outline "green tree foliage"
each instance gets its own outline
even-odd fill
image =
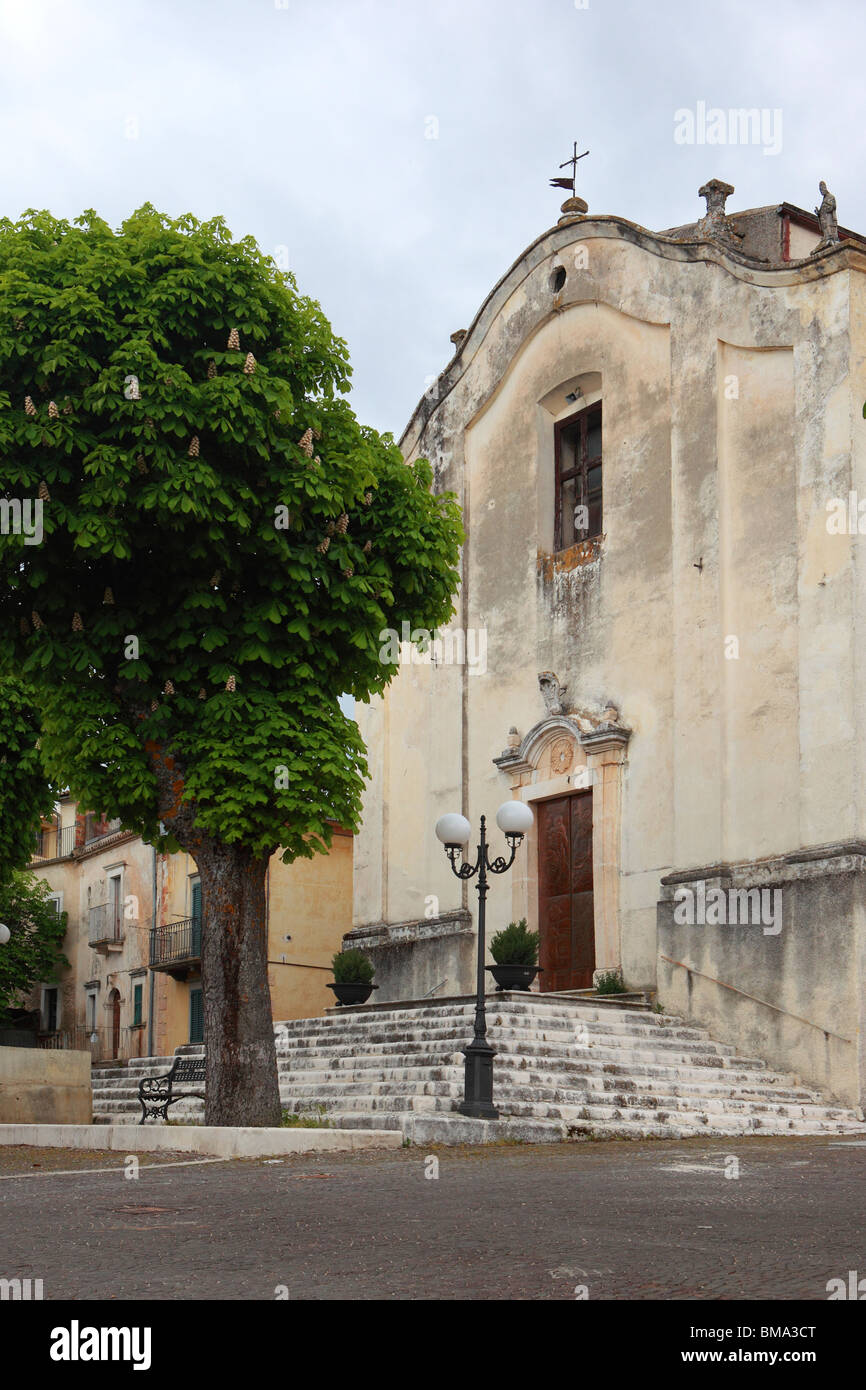
[[[205,936],[228,931],[226,949],[203,945],[207,1055],[218,1034],[239,1067],[241,1053],[263,1065],[262,997],[255,1026],[236,1023],[265,966],[229,980],[233,961],[247,950],[234,925],[260,903],[266,857],[281,845],[288,860],[329,846],[333,821],[356,828],[366,768],[357,729],[336,704],[344,690],[362,700],[384,689],[397,668],[380,659],[380,630],[403,624],[434,629],[451,616],[461,530],[456,501],[431,491],[432,471],[423,459],[407,466],[391,437],[359,425],[345,399],[350,373],[346,348],[314,303],[248,237],[235,243],[222,220],[169,219],[145,205],[115,231],[90,211],[71,224],[39,211],[0,224],[0,486],[7,499],[42,503],[42,543],[22,534],[0,534],[0,665],[33,686],[42,716],[42,754],[46,769],[84,804],[104,811],[162,847],[188,849],[202,870]]]
[[[66,928],[67,913],[58,913],[53,902],[48,899],[50,888],[47,882],[27,872],[16,871],[0,887],[0,919],[11,931],[10,941],[0,947],[0,1018],[9,1008],[22,1007],[34,985],[54,978],[58,967],[69,963],[60,952]]]
[[[334,336],[320,309],[248,239],[235,243],[221,220],[168,219],[145,206],[115,232],[91,212],[72,225],[40,212],[0,227],[0,481],[7,496],[34,499],[44,492],[42,545],[16,534],[0,537],[2,654],[37,687],[44,714],[44,754],[50,770],[73,783],[82,801],[153,837],[161,818],[149,745],[170,746],[187,771],[180,798],[195,802],[196,824],[216,835],[266,852],[283,842],[290,856],[312,853],[311,835],[329,840],[328,819],[356,823],[364,762],[354,725],[336,706],[343,690],[363,699],[386,686],[395,669],[379,661],[379,631],[404,621],[432,629],[450,616],[459,530],[453,501],[431,495],[429,464],[406,465],[391,439],[359,425],[344,398],[350,375],[345,344]]]
[[[38,743],[40,723],[33,690],[24,686],[15,677],[0,677],[0,884],[8,880],[13,870],[24,867],[30,859],[41,820],[51,813],[53,801],[49,785],[43,769]]]

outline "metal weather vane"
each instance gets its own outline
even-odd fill
[[[591,151],[587,150],[578,156],[577,149],[577,141],[573,145],[573,155],[559,165],[560,169],[570,165],[572,169],[572,174],[570,178],[564,177],[555,177],[550,180],[550,186],[568,189],[574,197],[576,191],[576,174],[578,161],[588,155]]]

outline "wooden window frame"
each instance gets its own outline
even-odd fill
[[[590,461],[587,454],[587,439],[590,426],[597,418],[603,431],[602,401],[598,400],[554,424],[555,481],[554,550],[558,552],[566,548],[563,544],[562,492],[564,484],[574,478],[578,480],[578,499],[575,504],[589,506],[588,475],[590,466],[602,468],[602,494],[600,504],[601,514],[603,518],[603,433],[601,451],[598,457]],[[578,462],[573,468],[562,469],[562,436],[565,431],[573,429],[575,425],[579,426]],[[601,524],[596,532],[588,532],[582,539],[587,540],[602,533]]]

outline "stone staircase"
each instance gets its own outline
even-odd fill
[[[494,1064],[494,1100],[501,1113],[498,1122],[469,1119],[456,1112],[463,1091],[463,1047],[473,1036],[474,1000],[462,998],[417,1003],[362,1006],[275,1025],[283,1107],[341,1128],[400,1129],[407,1141],[420,1144],[476,1142],[499,1139],[544,1142],[572,1139],[852,1133],[866,1135],[866,1126],[850,1111],[827,1102],[789,1076],[771,1070],[759,1059],[738,1057],[731,1046],[713,1042],[705,1031],[637,1003],[625,1004],[582,996],[512,992],[488,997],[488,1035],[497,1052]],[[138,1119],[137,1085],[142,1075],[168,1070],[172,1058],[134,1060],[119,1074],[94,1077],[94,1119],[105,1123]],[[201,1122],[203,1102],[191,1098],[172,1107],[171,1117],[187,1123]]]

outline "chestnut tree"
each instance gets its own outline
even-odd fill
[[[362,701],[384,689],[397,667],[383,657],[379,632],[405,622],[432,630],[451,616],[462,526],[454,497],[434,494],[428,462],[406,463],[391,437],[359,424],[346,398],[350,374],[347,351],[321,312],[250,238],[234,241],[223,220],[170,219],[147,205],[114,230],[91,211],[70,223],[42,211],[0,222],[0,491],[6,502],[0,539],[0,667],[33,689],[41,718],[40,752],[48,775],[89,808],[117,817],[160,849],[184,848],[200,869],[203,904],[202,966],[207,1064],[206,1123],[221,1125],[278,1125],[280,1106],[267,970],[266,870],[278,848],[286,861],[328,850],[333,823],[357,829],[366,767],[357,727],[337,703],[342,692]]]

